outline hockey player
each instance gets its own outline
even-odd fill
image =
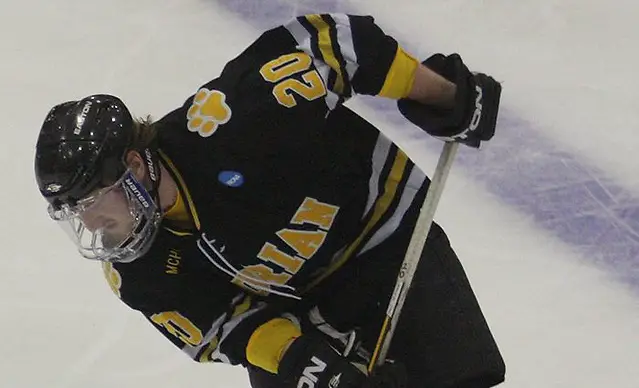
[[[83,257],[100,260],[111,289],[127,305],[143,314],[155,327],[196,362],[216,361],[247,367],[254,388],[441,387],[491,387],[504,380],[504,363],[462,268],[444,232],[436,223],[432,228],[385,365],[368,374],[365,367],[378,337],[383,315],[429,182],[422,171],[376,128],[342,104],[358,93],[396,99],[402,115],[433,136],[475,147],[494,136],[501,86],[488,75],[471,73],[458,55],[434,55],[422,64],[407,53],[368,16],[327,14],[301,16],[266,32],[226,66],[219,77],[201,86],[184,104],[157,121],[133,118],[125,104],[115,96],[100,94],[55,105],[43,123],[36,145],[35,173],[51,217],[67,229]]]

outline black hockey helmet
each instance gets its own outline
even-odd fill
[[[125,161],[126,152],[132,147],[135,123],[125,104],[118,97],[102,94],[89,96],[80,100],[67,102],[54,106],[48,113],[40,131],[36,146],[35,163],[35,174],[40,192],[49,203],[48,212],[50,217],[61,225],[77,246],[80,253],[86,258],[108,261],[128,262],[140,257],[150,248],[161,221],[161,214],[158,208],[158,197],[159,175],[151,171],[159,171],[153,143],[139,151],[146,162],[149,182],[139,180]]]
[[[125,172],[124,155],[131,142],[133,121],[131,114],[125,105],[119,98],[109,95],[92,95],[77,101],[66,102],[55,106],[49,112],[43,124],[37,141],[35,161],[35,174],[41,194],[56,208],[63,204],[73,205],[78,201],[97,188],[112,184]]]

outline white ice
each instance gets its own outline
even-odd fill
[[[56,103],[94,93],[106,92],[122,96],[136,114],[158,117],[179,104],[201,84],[217,75],[226,61],[236,55],[259,34],[257,28],[214,0],[152,1],[0,0],[0,111],[2,118],[2,199],[5,204],[0,246],[4,249],[0,275],[0,387],[121,388],[195,386],[229,388],[248,386],[243,370],[222,365],[193,363],[136,313],[124,306],[110,291],[98,264],[80,259],[61,230],[48,219],[33,178],[33,152],[38,129],[48,109]],[[639,196],[639,125],[639,83],[635,75],[639,65],[639,3],[630,0],[492,1],[369,0],[348,2],[353,10],[374,15],[383,28],[415,47],[421,56],[437,51],[461,53],[471,67],[491,73],[504,82],[503,104],[508,111],[534,124],[531,130],[554,141],[560,148],[601,169],[619,184]],[[503,204],[466,170],[454,167],[436,218],[445,226],[464,265],[507,362],[507,387],[636,388],[639,384],[639,294],[618,282],[607,271],[532,222],[531,216]],[[403,138],[366,104],[355,101],[352,106],[393,135],[427,171],[432,171],[437,155],[432,147],[425,151]]]

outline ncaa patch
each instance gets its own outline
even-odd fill
[[[244,182],[244,178],[242,174],[238,172],[232,171],[223,171],[218,174],[218,180],[223,184],[230,187],[238,187],[242,186]]]

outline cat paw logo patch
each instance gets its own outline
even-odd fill
[[[226,101],[226,95],[220,91],[203,88],[198,91],[193,100],[193,102],[187,113],[187,117],[188,121],[187,126],[188,130],[192,132],[197,132],[203,137],[209,137],[216,131],[219,126],[228,122],[231,118],[232,113],[230,108]]]

